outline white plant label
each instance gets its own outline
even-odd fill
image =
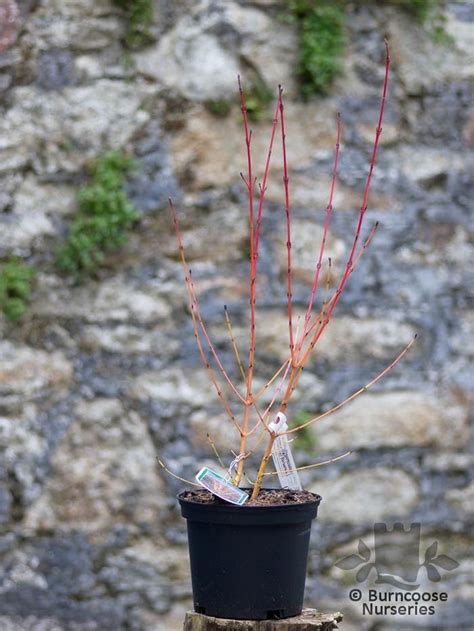
[[[302,490],[302,487],[290,447],[287,435],[277,436],[274,442],[272,452],[272,456],[279,480],[282,488],[287,488],[293,490]],[[286,416],[280,412],[277,415],[274,421],[268,425],[269,429],[277,434],[287,431],[288,427]]]
[[[248,500],[248,494],[229,482],[222,476],[207,467],[203,467],[195,477],[199,483],[213,494],[224,500],[233,504],[242,505]]]

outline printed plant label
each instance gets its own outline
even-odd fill
[[[302,490],[302,487],[296,467],[292,452],[291,451],[287,435],[283,435],[277,437],[273,444],[272,455],[273,460],[278,476],[282,488],[287,488],[293,490]],[[275,421],[269,424],[269,428],[276,433],[285,432],[288,428],[286,416],[282,413],[278,413]]]
[[[233,504],[240,505],[244,504],[247,501],[248,497],[247,493],[225,480],[225,478],[207,467],[203,467],[195,477],[199,483],[213,494],[224,500]]]

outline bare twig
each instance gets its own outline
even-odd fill
[[[207,371],[210,379],[230,419],[241,434],[241,428],[237,422],[231,408],[218,383],[213,369],[210,364],[207,356],[203,348],[199,333],[199,329],[197,320],[196,311],[194,307],[194,299],[192,287],[188,276],[189,272],[186,262],[180,229],[177,219],[175,207],[171,199],[169,201],[171,212],[175,227],[177,236],[181,260],[185,273],[185,283],[188,290],[188,294],[190,305],[194,334],[198,348],[199,353]]]
[[[224,307],[225,317],[226,323],[230,337],[232,346],[236,359],[240,372],[244,382],[246,381],[246,377],[245,373],[240,356],[240,355],[235,339],[233,332],[229,313],[226,304]]]
[[[202,488],[201,485],[198,484],[192,481],[186,479],[179,476],[173,472],[164,464],[162,460],[158,459],[158,464],[162,467],[164,471],[176,479],[177,479],[185,483],[195,487]]]
[[[209,443],[219,463],[223,469],[227,469],[226,468],[219,453],[215,444],[215,443],[208,432],[206,435],[207,440]]]
[[[289,469],[286,473],[291,473],[318,467],[328,464],[330,464],[340,460],[352,454],[352,451],[348,451],[343,454],[333,458],[320,462],[302,466],[293,469]],[[263,474],[264,476],[277,475],[279,472],[274,471],[270,472],[266,472]]]
[[[191,312],[194,318],[199,324],[210,351],[214,358],[222,374],[232,390],[243,403],[245,400],[236,388],[225,369],[207,332],[207,329],[202,318],[192,277],[192,272],[188,265],[186,260],[183,241],[175,207],[173,201],[169,197],[169,204],[177,238],[181,261],[185,274],[185,282],[188,292]]]
[[[376,222],[370,231],[370,232],[356,256],[352,264],[349,275],[353,272],[361,257],[367,249],[375,234],[379,226],[379,222]],[[322,318],[327,309],[322,309],[319,315],[312,323],[305,334],[306,339],[314,329],[321,326],[323,321]],[[311,352],[320,336],[315,334],[311,343],[302,358],[300,358],[300,364],[304,365],[309,354]],[[332,304],[340,295],[339,286],[329,300],[325,304],[326,307]]]
[[[284,434],[291,434],[297,432],[314,423],[332,414],[368,390],[379,381],[391,370],[395,367],[408,352],[415,343],[417,337],[417,333],[407,345],[391,363],[374,378],[364,386],[357,390],[344,400],[325,412],[292,429],[286,431]]]
[[[247,164],[248,176],[246,181],[249,201],[249,230],[250,264],[249,294],[250,310],[250,328],[248,362],[245,382],[246,386],[246,395],[244,405],[242,428],[242,433],[240,441],[240,455],[244,456],[246,449],[246,441],[250,416],[250,406],[255,405],[252,390],[255,359],[256,329],[256,283],[260,232],[264,199],[267,188],[267,182],[273,145],[278,119],[278,112],[281,99],[281,93],[279,93],[276,110],[273,120],[269,145],[260,192],[256,226],[254,226],[254,193],[253,189],[254,183],[251,150],[251,141],[252,133],[248,126],[248,117],[244,93],[241,84],[240,77],[238,77],[239,90],[247,157]],[[236,479],[236,483],[239,483],[243,472],[244,458],[242,457],[238,464]]]
[[[289,180],[287,163],[286,140],[284,114],[284,107],[282,95],[282,86],[279,87],[280,123],[281,129],[283,164],[283,179],[285,198],[286,230],[287,262],[287,302],[288,316],[289,344],[290,354],[292,361],[292,365],[294,362],[294,342],[292,318],[292,277],[291,254],[291,214],[289,194]]]
[[[340,115],[338,112],[337,119],[337,126],[335,152],[332,176],[329,196],[323,228],[323,233],[321,241],[319,254],[315,268],[308,307],[305,316],[304,324],[300,342],[297,346],[297,352],[301,352],[301,349],[310,319],[319,280],[320,272],[329,229],[330,220],[333,207],[333,202],[337,173],[340,143],[341,123]]]
[[[279,368],[273,375],[260,389],[254,396],[254,400],[255,402],[263,396],[263,395],[274,382],[278,377],[280,373],[284,370],[286,366],[289,361],[291,362],[291,358],[284,361],[283,363]]]

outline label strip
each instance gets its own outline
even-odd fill
[[[201,485],[213,494],[226,501],[233,504],[240,505],[244,504],[248,499],[248,494],[234,485],[228,482],[224,477],[207,467],[203,467],[198,473],[195,478]]]
[[[272,457],[278,476],[282,488],[287,488],[293,490],[302,490],[302,487],[293,456],[290,447],[287,435],[283,435],[276,438],[273,445],[272,453]],[[288,427],[286,416],[282,413],[278,413],[275,421],[269,424],[269,429],[277,433],[286,431]]]

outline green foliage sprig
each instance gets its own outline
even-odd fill
[[[151,38],[149,30],[153,20],[153,7],[152,0],[114,0],[115,4],[124,10],[126,23],[125,40],[125,44],[131,48],[135,48],[143,45],[149,42]]]
[[[327,94],[335,78],[343,71],[343,57],[346,45],[345,24],[347,3],[343,0],[290,0],[288,6],[291,19],[296,22],[299,33],[299,45],[297,71],[300,84],[300,91],[303,97],[308,97],[314,94]],[[446,18],[444,13],[442,0],[387,0],[387,4],[393,5],[410,14],[424,29],[427,34],[437,45],[451,45],[455,42],[445,29]]]
[[[218,99],[212,100],[206,102],[205,104],[210,113],[218,117],[224,117],[228,115],[231,110],[232,105],[230,101],[223,99]]]
[[[297,72],[300,83],[300,89],[303,96],[307,97],[313,94],[326,94],[335,78],[342,70],[342,58],[345,48],[346,40],[344,30],[345,15],[344,6],[337,2],[306,0],[291,0],[290,7],[293,16],[296,20],[299,31],[299,47]]]
[[[440,4],[440,0],[391,0],[391,3],[402,8],[416,17],[416,18],[420,23],[424,23],[427,19],[432,11],[438,9]]]
[[[36,274],[36,269],[17,258],[12,258],[3,264],[0,270],[0,308],[7,319],[14,322],[20,320],[26,312],[27,306],[31,297],[33,280]]]
[[[454,40],[450,34],[445,30],[446,21],[446,17],[443,11],[443,4],[442,0],[391,0],[392,4],[399,6],[407,12],[413,15],[416,19],[424,28],[426,32],[437,45],[454,45]]]
[[[123,190],[125,176],[133,166],[133,161],[122,152],[114,151],[106,154],[97,160],[91,168],[91,183],[80,190],[78,195],[79,211],[70,227],[67,239],[57,251],[56,262],[60,269],[79,278],[92,274],[103,261],[106,252],[116,249],[126,242],[127,231],[138,218],[138,213]]]
[[[273,101],[273,94],[262,79],[258,78],[250,86],[246,91],[246,105],[248,120],[255,124],[263,121],[267,117],[269,104]],[[220,117],[224,117],[228,115],[232,108],[232,101],[224,99],[218,99],[205,102],[206,108],[214,115]]]
[[[312,454],[317,446],[317,440],[313,430],[309,427],[302,427],[297,436],[295,443],[296,448],[308,454]],[[306,422],[312,418],[312,413],[307,410],[301,410],[295,414],[292,420],[295,427],[303,426]]]
[[[259,80],[254,82],[246,94],[246,105],[248,118],[251,122],[256,123],[260,122],[265,118],[269,105],[273,100],[273,93],[271,92],[263,81]]]

